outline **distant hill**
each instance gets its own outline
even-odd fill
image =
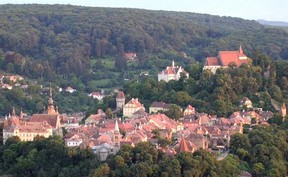
[[[288,22],[278,21],[272,21],[262,20],[258,20],[256,21],[263,25],[275,26],[284,27],[288,27]]]
[[[106,79],[112,77],[111,74],[103,74],[103,70],[114,72],[142,69],[151,70],[155,72],[159,71],[174,59],[178,63],[186,64],[193,59],[203,62],[206,56],[215,56],[219,50],[237,50],[241,43],[246,54],[252,57],[255,48],[275,59],[288,59],[288,34],[285,30],[278,28],[267,28],[255,21],[229,17],[224,17],[183,12],[156,11],[122,8],[108,8],[86,7],[66,5],[34,5],[0,5],[0,60],[2,52],[3,60],[1,68],[8,72],[14,72],[36,79],[41,78],[52,80],[56,78],[79,78],[86,84],[91,79]],[[127,69],[123,60],[118,60],[124,52],[136,52],[139,62]],[[184,51],[188,58],[181,57]],[[110,59],[106,62],[100,61],[99,59]],[[117,65],[112,64],[116,59]],[[109,68],[104,66],[109,64]]]

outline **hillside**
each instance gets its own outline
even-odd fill
[[[278,21],[273,21],[261,20],[257,20],[260,24],[272,26],[287,27],[288,27],[288,22]]]
[[[10,51],[16,52],[9,55],[3,55],[2,69],[9,72],[13,72],[37,79],[42,78],[56,81],[60,78],[71,78],[75,76],[87,85],[87,77],[93,77],[91,71],[116,70],[116,72],[125,68],[113,68],[113,63],[107,67],[101,67],[106,58],[109,62],[119,58],[123,52],[137,52],[139,60],[146,60],[136,64],[131,70],[140,69],[160,69],[173,59],[179,62],[189,62],[195,59],[202,62],[205,57],[216,55],[218,50],[236,50],[241,43],[249,57],[255,49],[269,55],[274,59],[288,59],[288,33],[281,29],[273,28],[266,28],[255,21],[249,21],[237,18],[215,16],[181,12],[152,11],[137,9],[122,9],[83,7],[64,5],[0,5],[0,48],[3,52]],[[180,51],[184,51],[192,60],[185,60],[178,55]],[[170,59],[166,63],[164,59]],[[102,77],[97,79],[106,79]]]

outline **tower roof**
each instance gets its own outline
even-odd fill
[[[179,152],[190,152],[186,141],[184,137],[182,137],[180,143],[179,148]]]
[[[286,109],[286,106],[284,102],[281,107],[281,109]]]
[[[241,44],[239,48],[239,53],[242,54],[243,54],[243,50]]]
[[[117,95],[117,98],[125,98],[125,95],[123,91],[119,91]]]
[[[119,133],[119,128],[118,121],[116,119],[115,126],[115,131],[118,131]]]

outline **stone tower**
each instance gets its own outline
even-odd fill
[[[280,113],[283,119],[284,120],[286,116],[287,112],[286,110],[286,106],[285,103],[283,103],[280,110]]]
[[[116,119],[114,133],[114,139],[113,137],[114,141],[114,149],[116,153],[120,148],[120,144],[121,136],[118,124],[118,122]]]
[[[123,91],[119,91],[116,98],[116,108],[117,110],[121,110],[125,104],[125,95]]]

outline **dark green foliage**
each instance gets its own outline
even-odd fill
[[[91,170],[98,166],[99,162],[96,160],[95,156],[90,149],[68,148],[65,146],[61,137],[53,137],[47,139],[39,137],[33,142],[22,142],[16,141],[11,138],[7,140],[5,146],[0,145],[0,154],[2,158],[0,160],[0,175],[9,174],[15,176],[30,176],[75,176],[88,176]]]
[[[244,164],[248,164],[249,168],[245,169],[251,172],[253,176],[286,176],[288,171],[286,166],[288,158],[287,157],[287,146],[288,148],[287,137],[288,135],[286,130],[284,130],[280,127],[275,125],[269,126],[259,126],[261,125],[255,127],[248,135],[244,135],[236,134],[231,137],[231,141],[230,152],[238,156],[240,160],[242,160]]]
[[[185,64],[190,64],[194,57],[199,61],[208,56],[215,55],[218,50],[235,50],[241,44],[245,45],[245,52],[252,55],[255,48],[268,54],[275,59],[287,59],[287,33],[284,29],[266,28],[255,21],[250,21],[237,18],[212,16],[192,13],[151,11],[136,9],[127,9],[99,8],[58,5],[0,5],[0,21],[2,25],[0,32],[0,62],[1,68],[9,72],[15,72],[33,78],[44,78],[55,81],[61,78],[70,79],[75,75],[84,82],[85,76],[94,77],[93,72],[104,71],[108,74],[112,70],[120,71],[125,70],[129,65],[122,57],[123,52],[137,52],[139,61],[135,64],[135,68],[150,69],[154,66],[159,69],[165,67],[168,59]],[[106,67],[105,57],[112,57],[115,62],[115,68]],[[185,52],[188,57],[184,58],[181,53]],[[91,59],[100,59],[92,64]],[[194,79],[200,76],[192,74]],[[258,60],[254,62],[259,64]]]

